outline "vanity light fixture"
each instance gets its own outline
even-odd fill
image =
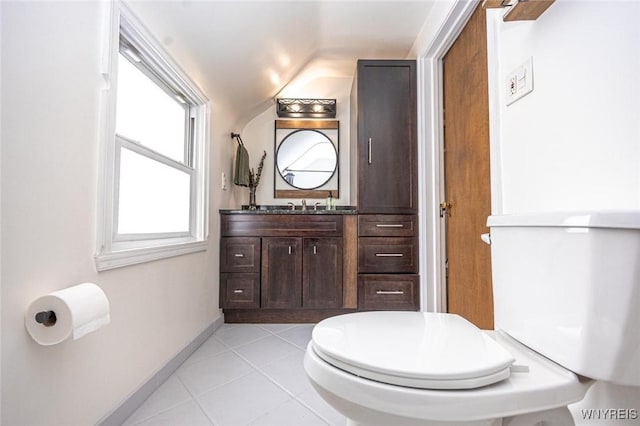
[[[305,99],[283,98],[277,98],[277,113],[278,117],[295,118],[336,118],[336,99]]]

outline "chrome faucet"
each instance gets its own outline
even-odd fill
[[[307,209],[306,201],[304,198],[301,202],[301,209],[302,211],[306,211]]]
[[[318,206],[322,203],[319,202],[315,202],[317,203],[314,203],[314,211],[317,211]]]
[[[295,204],[292,202],[288,202],[288,204],[290,207],[290,209],[291,211],[295,210]]]

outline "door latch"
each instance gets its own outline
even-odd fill
[[[440,216],[441,218],[445,217],[445,215],[450,217],[451,216],[451,212],[452,204],[448,202],[444,201],[442,202],[441,202],[439,206],[440,208]]]

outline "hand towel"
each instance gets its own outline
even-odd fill
[[[234,184],[240,186],[249,186],[249,155],[246,149],[243,145],[239,144],[238,145],[236,153],[236,158],[234,172]]]

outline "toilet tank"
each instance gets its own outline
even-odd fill
[[[634,211],[607,211],[490,216],[486,224],[491,230],[491,246],[495,326],[534,350],[577,374],[618,384],[640,386],[640,210]]]

